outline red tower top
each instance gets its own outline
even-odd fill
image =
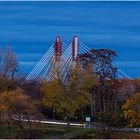
[[[73,38],[72,45],[72,59],[73,61],[77,61],[78,56],[79,52],[79,41],[78,36],[74,36]]]
[[[61,41],[60,36],[57,36],[56,39],[54,47],[55,56],[55,60],[58,61],[59,61],[62,53],[62,45]]]

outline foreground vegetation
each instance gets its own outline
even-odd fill
[[[140,138],[140,133],[132,132],[120,132],[104,131],[100,131],[88,129],[80,128],[69,127],[69,128],[65,126],[54,126],[39,124],[32,124],[32,128],[28,127],[28,124],[24,124],[24,129],[21,130],[18,126],[15,125],[11,126],[0,127],[0,135],[1,139],[10,138],[16,139],[15,138],[21,139],[30,138],[44,139],[72,139],[99,139],[106,138],[115,139],[115,138],[119,139],[126,138],[124,139]]]
[[[98,50],[91,50],[90,54],[86,53],[79,56],[78,60],[75,66],[68,70],[68,73],[65,82],[62,78],[59,71],[59,67],[54,68],[52,80],[46,81],[48,80],[38,78],[29,81],[25,81],[25,76],[18,76],[18,62],[12,50],[7,50],[5,54],[0,57],[0,63],[1,67],[0,72],[0,108],[1,138],[6,137],[13,138],[11,137],[18,138],[24,136],[24,133],[29,132],[29,137],[33,138],[32,137],[32,133],[39,138],[50,137],[47,134],[55,132],[51,136],[56,136],[57,131],[55,129],[50,131],[51,127],[46,127],[42,129],[42,126],[36,127],[32,130],[32,124],[30,120],[37,119],[35,120],[52,119],[57,119],[62,120],[67,122],[69,128],[70,121],[85,122],[85,119],[87,116],[91,118],[91,122],[95,121],[107,126],[120,127],[140,127],[140,79],[119,79],[116,77],[117,73],[117,69],[113,65],[113,61],[117,55],[115,51],[104,49],[100,49]],[[122,133],[122,135],[114,132],[110,132],[109,135],[104,133],[94,131],[93,133],[88,131],[90,130],[65,128],[61,131],[66,135],[60,135],[64,138],[68,138],[70,133],[70,135],[74,137],[81,137],[76,133],[80,133],[82,137],[86,136],[86,138],[91,137],[96,137],[95,133],[96,134],[104,138],[108,136],[110,138],[114,138],[114,136],[123,136],[127,138],[127,133]],[[22,119],[27,119],[29,127],[27,129],[22,122]],[[133,135],[137,137],[137,134],[131,134]],[[13,132],[14,128],[16,130]],[[77,136],[73,136],[74,134]]]

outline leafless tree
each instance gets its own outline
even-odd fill
[[[1,75],[4,77],[13,79],[15,75],[15,74],[18,70],[18,62],[15,54],[11,48],[9,47],[8,47],[5,52],[0,55],[0,59],[1,69]]]

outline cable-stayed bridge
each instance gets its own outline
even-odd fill
[[[81,54],[88,53],[92,55],[93,55],[90,50],[91,50],[88,46],[81,42],[77,36],[74,36],[72,41],[68,46],[66,43],[62,42],[60,37],[56,37],[56,40],[47,51],[36,65],[29,74],[26,78],[25,80],[30,81],[28,80],[33,80],[37,78],[39,78],[44,79],[49,81],[54,79],[57,75],[55,75],[59,73],[59,76],[60,74],[62,80],[65,80],[66,77],[69,69],[74,66],[78,60],[79,55]],[[118,68],[118,70],[117,74],[118,78],[125,78],[132,79],[132,78],[120,70]]]

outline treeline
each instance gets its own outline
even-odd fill
[[[25,77],[18,76],[18,62],[16,57],[14,53],[10,48],[0,57],[0,63],[1,67],[0,72],[0,118],[1,124],[5,125],[5,123],[10,125],[14,123],[23,128],[22,123],[24,119],[28,120],[30,126],[31,125],[30,120],[37,119],[37,120],[48,119],[62,119],[68,122],[68,126],[70,121],[85,121],[85,117],[87,116],[91,117],[93,122],[101,122],[102,124],[106,124],[110,126],[136,126],[140,125],[140,79],[131,80],[129,79],[118,79],[116,74],[118,69],[113,66],[113,61],[117,56],[116,52],[107,49],[91,50],[90,53],[86,53],[79,56],[78,61],[75,66],[70,69],[67,76],[65,81],[63,81],[56,67],[56,73],[54,79],[50,81],[42,80],[38,79],[30,81],[25,81]]]

